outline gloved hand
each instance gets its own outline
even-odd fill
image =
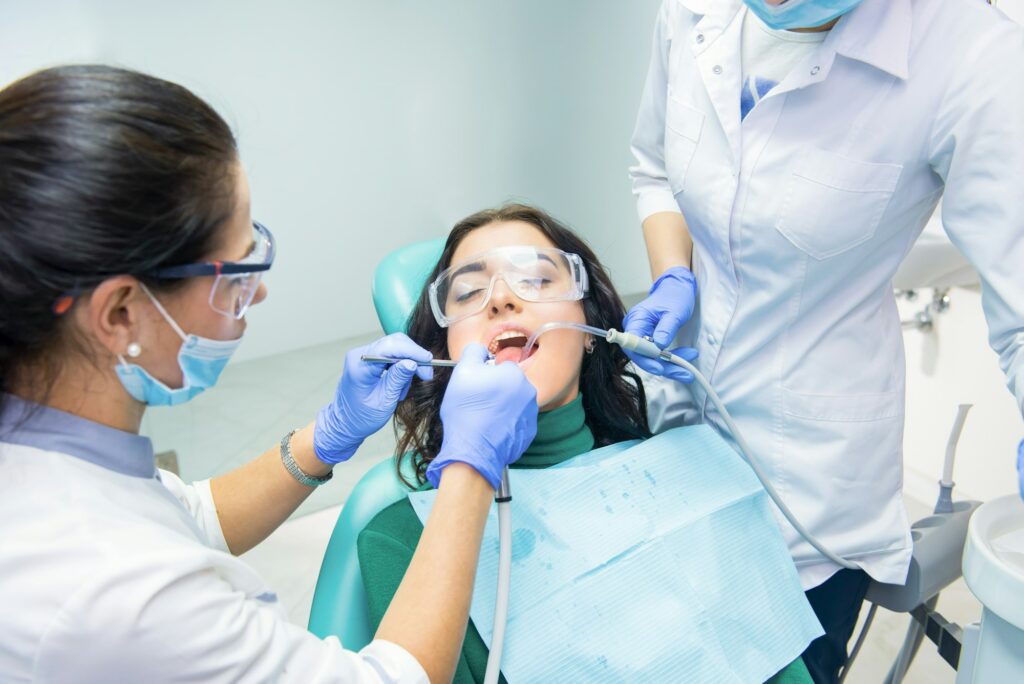
[[[385,425],[391,417],[399,401],[405,398],[414,375],[426,381],[432,378],[432,366],[417,366],[416,361],[430,361],[432,355],[401,332],[377,340],[365,346],[353,349],[347,353],[342,377],[337,387],[334,401],[324,406],[319,412],[315,423],[313,443],[315,454],[323,462],[333,464],[349,459],[365,439]],[[361,361],[362,354],[402,359],[391,365]]]
[[[1024,499],[1024,441],[1023,439],[1018,448],[1018,454],[1017,465],[1019,481],[1019,489],[1022,499]]]
[[[430,483],[437,489],[443,468],[454,462],[462,462],[474,467],[496,490],[500,484],[503,468],[519,458],[535,437],[538,412],[536,391],[516,364],[506,363],[490,366],[484,365],[488,356],[486,348],[476,343],[466,346],[449,382],[439,410],[444,429],[441,449],[428,467],[426,475]]]
[[[684,266],[668,268],[653,284],[647,297],[630,310],[623,321],[623,331],[642,337],[649,337],[659,347],[663,349],[672,342],[679,330],[692,316],[696,295],[696,281],[692,272]],[[692,373],[672,364],[626,352],[630,359],[638,366],[651,373],[687,383],[693,382]],[[680,346],[670,352],[691,362],[697,358],[696,349]]]

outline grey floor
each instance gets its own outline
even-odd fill
[[[366,335],[263,359],[228,365],[216,389],[183,406],[148,411],[142,431],[153,439],[156,451],[175,450],[182,476],[187,482],[206,478],[240,465],[277,444],[282,435],[313,420],[318,409],[333,396],[347,349],[371,340],[376,335]],[[278,592],[293,622],[305,626],[321,559],[340,508],[358,479],[374,464],[392,454],[395,440],[390,425],[366,441],[351,461],[335,469],[333,481],[315,491],[286,524],[245,557]],[[880,610],[862,651],[846,681],[855,684],[881,682],[901,645],[909,617]],[[954,682],[955,674],[926,640],[905,681],[911,684],[941,684]],[[963,625],[979,618],[981,608],[961,579],[941,595],[938,609],[946,618]],[[929,509],[921,502],[908,501],[912,520],[925,516]]]
[[[378,333],[340,340],[336,342],[251,361],[229,364],[214,389],[181,406],[147,410],[141,431],[153,440],[155,451],[173,450],[176,454],[180,474],[187,483],[230,471],[278,444],[283,435],[314,420],[320,407],[332,399],[343,367],[345,352],[378,337]],[[392,427],[388,425],[366,441],[350,461],[336,469],[332,481],[318,488],[299,508],[293,517],[299,517],[343,502],[355,484],[372,465],[392,454],[395,442]]]

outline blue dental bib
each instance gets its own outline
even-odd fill
[[[746,463],[708,426],[677,428],[644,441],[633,441],[598,449],[544,470],[512,470],[512,584],[505,652],[501,669],[510,682],[586,681],[591,682],[658,681],[741,683],[763,682],[795,660],[822,631],[807,601],[764,490]],[[486,644],[491,642],[498,560],[497,511],[492,507],[484,535],[470,615]],[[410,493],[409,498],[421,522],[427,519],[436,491]]]

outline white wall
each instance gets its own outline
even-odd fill
[[[644,77],[657,0],[633,2],[578,0],[431,0],[316,1],[292,2],[95,0],[28,2],[0,0],[0,83],[50,64],[79,60],[101,61],[139,69],[185,84],[214,105],[235,128],[252,185],[254,215],[275,230],[280,256],[267,280],[271,297],[249,316],[250,330],[237,358],[256,358],[377,329],[370,297],[371,272],[381,257],[402,244],[442,235],[462,216],[512,198],[540,204],[581,231],[605,258],[621,290],[645,290],[649,276],[628,182],[629,138]]]
[[[1024,23],[1024,0],[996,0],[995,6],[1007,15],[1020,23]]]

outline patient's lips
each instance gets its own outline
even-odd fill
[[[530,331],[520,327],[511,325],[502,325],[492,337],[488,347],[489,352],[495,357],[495,363],[499,364],[507,361],[518,362],[522,361],[522,350],[528,340]],[[531,356],[536,352],[539,345],[535,345],[531,352]]]

